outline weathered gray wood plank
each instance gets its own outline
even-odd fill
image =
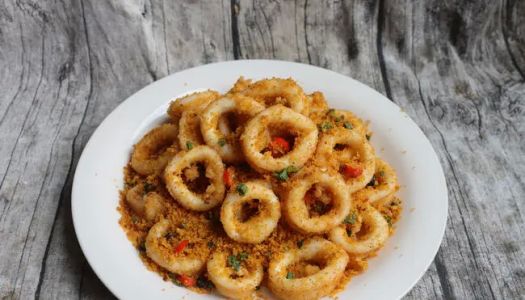
[[[433,265],[406,298],[410,299],[475,298],[517,299],[525,296],[525,248],[523,219],[525,184],[521,176],[525,172],[523,136],[525,132],[525,1],[473,2],[426,0],[422,1],[306,1],[243,1],[93,1],[83,0],[55,2],[9,0],[0,3],[0,180],[0,297],[5,298],[113,298],[93,273],[83,257],[75,237],[70,214],[70,193],[72,176],[79,156],[92,131],[117,104],[142,86],[178,70],[209,62],[237,58],[273,58],[310,63],[349,75],[379,90],[401,106],[424,130],[440,157],[449,185],[450,217],[444,242]]]

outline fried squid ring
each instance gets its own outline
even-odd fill
[[[146,252],[147,256],[160,266],[173,273],[191,275],[193,275],[201,271],[205,265],[206,259],[183,256],[185,253],[175,254],[172,247],[167,243],[164,238],[171,228],[170,221],[163,219],[155,224],[148,232],[145,243]]]
[[[198,211],[206,211],[218,205],[222,202],[224,196],[225,190],[223,179],[224,167],[220,157],[215,150],[207,146],[196,146],[191,150],[178,153],[169,163],[165,170],[164,175],[166,186],[170,194],[176,199],[179,204],[188,209]],[[203,163],[205,167],[205,177],[212,183],[206,187],[205,193],[197,194],[191,191],[183,179],[183,171],[198,163]]]
[[[167,113],[169,115],[173,122],[178,123],[184,111],[195,109],[195,107],[205,107],[211,102],[216,99],[220,96],[218,92],[210,90],[200,92],[196,92],[182,97],[175,100],[171,102],[168,108]]]
[[[350,254],[357,255],[367,255],[381,248],[387,239],[389,234],[389,225],[381,213],[371,206],[367,206],[367,208],[359,214],[362,219],[362,223],[358,232],[352,232],[352,236],[348,236],[348,233],[343,226],[336,227],[329,232],[329,239],[339,245]],[[365,230],[364,234],[360,233]]]
[[[292,79],[285,79],[274,78],[270,79],[266,79],[257,81],[249,85],[241,94],[252,97],[264,103],[268,106],[271,106],[277,104],[282,104],[301,114],[308,115],[309,109],[309,102],[301,87]]]
[[[148,175],[161,172],[169,161],[175,154],[177,151],[177,147],[171,147],[174,143],[177,137],[178,131],[176,125],[167,123],[168,124],[163,124],[153,129],[149,132],[135,145],[131,158],[131,166],[136,172],[142,175]]]
[[[345,181],[351,193],[363,188],[370,182],[375,170],[375,154],[374,150],[366,138],[359,133],[345,128],[334,128],[322,136],[317,147],[316,154],[316,164],[320,166],[331,166],[339,170],[344,170],[345,165],[351,165],[358,163],[360,172],[353,177],[345,176]],[[336,148],[342,148],[342,150],[336,150]]]
[[[228,138],[225,135],[235,130],[234,128],[230,128],[226,125],[220,124],[221,117],[229,113],[235,113],[238,118],[246,117],[251,118],[266,108],[261,104],[249,97],[241,96],[236,96],[226,96],[215,101],[208,106],[201,115],[200,120],[200,129],[205,142],[209,146],[215,149],[219,154],[223,160],[230,163],[239,162],[243,160],[243,156],[236,137]]]
[[[212,95],[208,95],[205,97],[197,98],[197,100],[191,101],[194,103],[184,111],[182,113],[181,117],[179,121],[179,134],[178,136],[181,149],[190,149],[194,146],[200,145],[204,144],[204,140],[200,128],[200,113],[211,103],[217,99],[214,94]]]
[[[266,109],[257,115],[248,122],[240,139],[242,149],[248,163],[255,169],[260,172],[269,171],[278,171],[290,166],[300,167],[304,165],[314,152],[317,141],[318,130],[316,126],[309,118],[281,105],[276,105]],[[277,158],[272,157],[270,151],[261,153],[268,144],[269,138],[269,134],[268,129],[275,128],[295,135],[295,139],[293,147],[289,152],[282,156]]]
[[[279,200],[272,190],[262,182],[254,181],[244,183],[247,188],[247,192],[241,196],[237,191],[231,190],[227,195],[221,208],[221,221],[228,236],[234,240],[239,242],[256,244],[261,242],[267,238],[276,228],[281,215],[281,209]],[[243,205],[248,205],[252,201],[258,201],[258,205],[256,214],[252,216],[248,216],[247,220],[243,221]]]
[[[348,214],[351,208],[351,196],[346,187],[344,180],[337,174],[333,175],[316,170],[293,183],[291,189],[286,195],[284,203],[283,212],[288,223],[295,229],[304,233],[322,233],[331,229],[341,223]],[[305,195],[315,184],[328,190],[332,196],[331,203],[331,209],[323,215],[317,216],[311,216],[305,201]]]
[[[126,194],[126,200],[128,204],[135,213],[149,221],[155,220],[155,218],[163,213],[165,209],[165,199],[159,194],[155,192],[150,192],[145,194],[144,187],[142,184],[139,184],[129,190]]]
[[[345,251],[335,244],[323,239],[317,238],[306,241],[300,249],[290,251],[278,256],[271,261],[268,268],[269,272],[268,284],[269,288],[274,294],[283,299],[292,299],[296,300],[305,299],[318,299],[331,293],[339,283],[344,273],[349,258]],[[302,262],[310,263],[318,266],[318,271],[312,274],[302,277],[295,276],[290,270],[293,265]]]
[[[215,252],[207,264],[208,277],[214,284],[219,292],[226,297],[234,299],[251,299],[256,289],[260,284],[263,278],[264,273],[262,264],[260,262],[253,260],[243,263],[238,272],[228,266],[228,255],[223,252]]]
[[[398,185],[397,176],[391,166],[383,160],[377,158],[375,164],[375,172],[372,181],[372,185],[368,185],[364,188],[355,192],[353,196],[361,201],[366,201],[370,203],[375,203],[381,200],[393,195],[398,189]]]

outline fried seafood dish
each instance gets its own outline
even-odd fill
[[[228,299],[258,299],[261,286],[266,286],[274,296],[283,299],[318,299],[342,290],[352,277],[366,271],[368,259],[376,255],[393,231],[393,224],[400,218],[401,202],[396,193],[399,187],[395,171],[388,163],[378,157],[369,141],[372,135],[366,123],[350,111],[329,108],[322,92],[307,94],[294,80],[274,78],[252,82],[241,77],[225,95],[211,90],[191,94],[172,101],[167,111],[169,121],[154,128],[138,141],[124,170],[125,183],[119,207],[121,225],[147,267],[173,283],[201,293],[217,292]]]

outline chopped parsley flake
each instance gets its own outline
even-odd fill
[[[352,233],[352,230],[349,228],[347,228],[346,231],[348,237],[351,237]]]
[[[347,129],[353,129],[353,125],[349,122],[344,122],[343,126]]]
[[[333,128],[332,124],[328,122],[325,122],[321,124],[320,127],[321,132],[325,132],[328,131],[328,130]]]
[[[346,224],[355,224],[355,223],[357,219],[357,213],[356,215],[355,211],[353,211],[344,219],[343,223]]]
[[[237,272],[239,271],[241,263],[248,258],[248,254],[246,252],[242,252],[237,255],[232,255],[228,256],[228,266],[229,266]]]
[[[280,171],[275,173],[275,177],[281,181],[285,181],[289,178],[289,174],[298,172],[299,170],[300,169],[296,167],[292,165],[293,166],[288,166],[288,167]]]
[[[288,272],[286,276],[287,279],[294,279],[295,276],[293,272]]]
[[[384,217],[387,222],[389,226],[392,226],[392,218],[389,216],[384,216]]]
[[[193,148],[193,143],[191,141],[187,141],[186,144],[187,149],[190,150]]]
[[[237,186],[236,190],[239,194],[239,195],[243,196],[244,195],[248,192],[248,187],[243,183],[239,183]]]
[[[369,140],[371,139],[371,134],[366,134],[366,139]]]
[[[226,145],[226,139],[224,138],[220,138],[218,141],[218,145],[222,147]]]

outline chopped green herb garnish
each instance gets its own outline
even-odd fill
[[[303,244],[304,244],[304,240],[300,240],[297,242],[297,246],[299,249],[302,248]]]
[[[236,272],[239,271],[241,262],[248,258],[248,254],[246,252],[242,252],[237,255],[232,255],[228,256],[228,266],[229,266],[235,270]]]
[[[228,266],[229,266],[235,270],[235,271],[239,271],[240,267],[240,262],[241,261],[237,260],[236,256],[232,255],[231,255],[229,256],[228,257]]]
[[[369,140],[371,139],[371,134],[366,134],[366,139]]]
[[[389,216],[384,216],[384,217],[387,222],[389,226],[392,226],[392,218]]]
[[[205,277],[203,276],[199,276],[197,280],[197,285],[199,288],[208,289],[213,289],[214,287],[213,283]]]
[[[218,141],[218,145],[222,147],[226,145],[226,143],[227,143],[225,138],[220,138]]]
[[[343,126],[347,129],[353,129],[353,125],[349,122],[344,122]]]
[[[320,125],[320,128],[321,132],[325,132],[328,131],[328,130],[333,128],[332,124],[328,122],[324,122],[324,123]]]
[[[379,176],[384,177],[385,176],[385,172],[383,170],[379,172]]]
[[[294,279],[295,276],[293,272],[288,272],[286,276],[287,279]]]
[[[287,173],[286,169],[284,169],[282,170],[274,173],[275,177],[281,181],[285,181],[289,178],[288,175],[288,171]]]
[[[343,223],[346,224],[355,224],[355,223],[357,219],[357,215],[355,211],[353,211],[344,219]]]
[[[300,169],[296,167],[292,165],[293,166],[288,166],[288,167],[278,172],[274,173],[275,177],[281,181],[285,181],[289,178],[289,174],[298,172],[299,170]]]
[[[337,116],[335,119],[335,122],[340,122],[344,120],[344,116],[340,115],[341,116]]]
[[[187,149],[190,150],[193,148],[193,143],[191,141],[187,141],[186,144]]]
[[[335,109],[329,109],[328,112],[329,115],[334,116],[335,116]]]
[[[239,194],[240,195],[245,195],[248,191],[248,187],[243,183],[239,183],[237,186],[236,190]]]

